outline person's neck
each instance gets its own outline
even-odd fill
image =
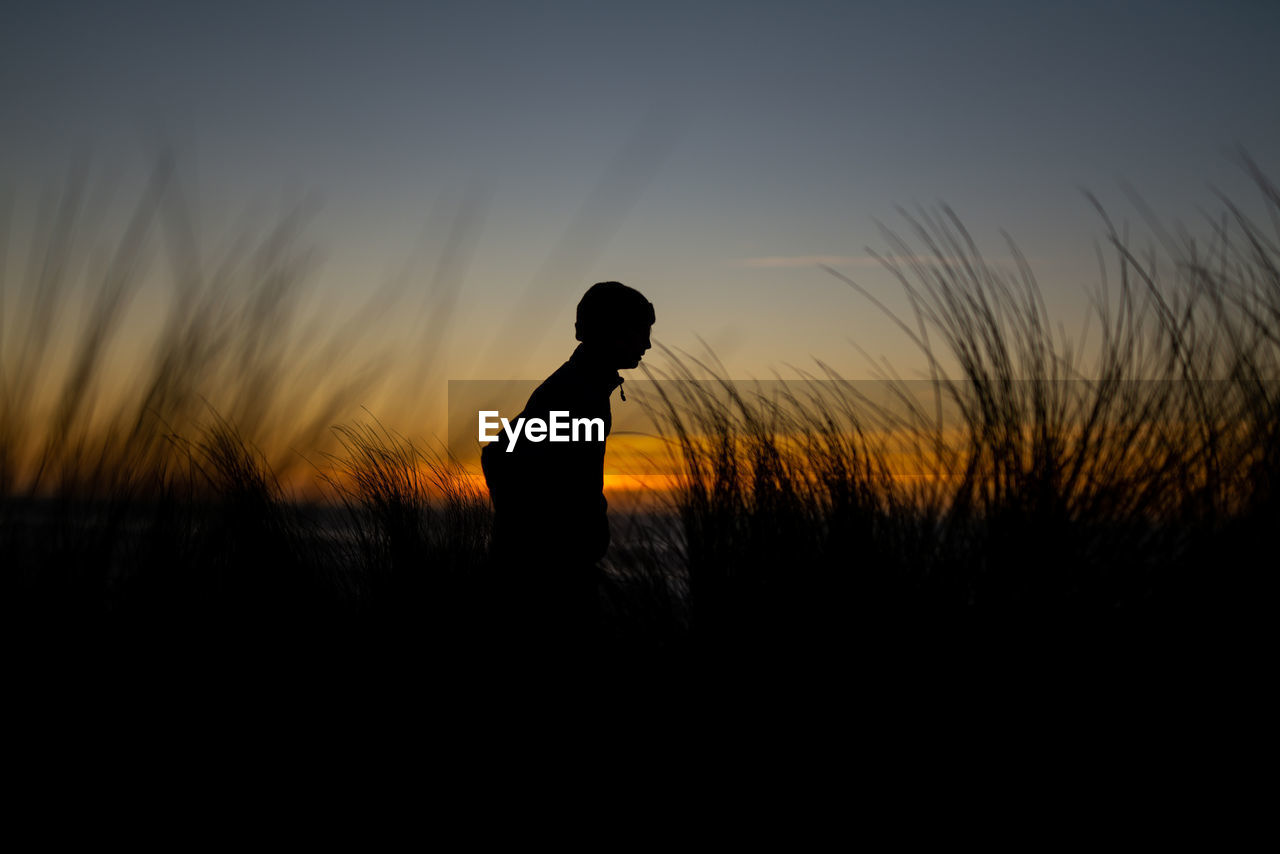
[[[579,344],[572,355],[571,360],[580,365],[587,371],[594,375],[599,375],[602,379],[611,380],[618,377],[617,370],[613,365],[607,354],[587,343],[583,342]]]

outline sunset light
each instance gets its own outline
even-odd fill
[[[896,694],[865,687],[864,670],[911,675],[1022,653],[1011,686],[1096,642],[1107,664],[1123,659],[1081,625],[1125,628],[1173,662],[1174,636],[1262,601],[1280,513],[1280,88],[1280,2],[759,1],[182,3],[125,0],[6,6],[0,32],[0,560],[21,649],[49,647],[64,658],[28,669],[51,678],[138,666],[147,686],[190,672],[201,697],[222,697],[213,676],[277,687],[306,668],[330,696],[361,697],[377,681],[435,691],[433,711],[470,694],[438,687],[460,672],[507,691],[510,674],[578,666],[594,676],[648,660],[656,673],[778,670],[821,659],[821,684],[852,685],[864,706]],[[1038,631],[1071,651],[1056,658],[1030,640]],[[514,688],[497,709],[537,702]]]

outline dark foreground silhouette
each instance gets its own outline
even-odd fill
[[[40,684],[12,695],[38,698],[47,685],[87,684],[77,674],[107,672],[109,681],[168,690],[179,681],[202,687],[220,681],[283,689],[301,673],[326,686],[386,673],[389,685],[439,690],[448,668],[497,684],[491,664],[525,652],[530,638],[575,634],[595,617],[591,593],[604,548],[610,550],[600,598],[605,636],[627,644],[577,644],[609,662],[594,674],[615,673],[619,647],[656,652],[655,660],[707,676],[729,662],[828,665],[823,684],[866,687],[868,673],[886,673],[928,686],[935,675],[989,669],[1018,691],[1031,674],[1057,681],[1065,663],[1091,680],[1108,672],[1132,686],[1164,668],[1188,686],[1197,674],[1247,671],[1240,684],[1263,684],[1249,661],[1271,647],[1249,636],[1269,626],[1275,531],[1280,527],[1279,278],[1275,232],[1233,209],[1217,249],[1167,243],[1149,270],[1108,220],[1120,289],[1100,295],[1096,316],[1105,343],[1094,360],[1060,339],[1030,274],[1015,281],[987,265],[955,218],[918,224],[926,253],[892,238],[915,315],[898,324],[933,365],[957,362],[955,375],[936,375],[931,391],[960,405],[959,431],[944,433],[933,402],[889,418],[843,383],[796,415],[719,378],[730,399],[696,393],[668,400],[658,432],[680,452],[682,483],[670,498],[669,535],[610,544],[597,449],[529,442],[512,454],[490,452],[493,498],[458,487],[441,500],[424,489],[423,471],[450,475],[387,430],[352,431],[334,486],[342,506],[318,510],[291,504],[268,460],[254,449],[275,421],[252,407],[232,407],[228,420],[172,432],[214,375],[234,378],[233,402],[294,385],[275,349],[247,374],[237,360],[270,330],[230,322],[256,306],[175,319],[174,349],[158,359],[146,416],[122,406],[100,444],[92,441],[93,385],[68,383],[61,434],[40,436],[20,384],[0,414],[0,606],[22,668]],[[579,350],[525,414],[548,413],[576,388],[607,412],[624,339],[593,340],[589,321]],[[871,436],[884,432],[936,455],[950,477],[898,484]],[[1268,212],[1280,211],[1280,191],[1260,176]],[[222,339],[233,329],[213,370],[203,341]],[[41,361],[41,350],[24,355],[9,376]],[[88,342],[112,340],[106,315]],[[644,353],[644,323],[629,357]],[[31,476],[16,463],[39,460]],[[366,698],[360,685],[341,696]]]
[[[505,435],[483,448],[482,463],[494,510],[492,569],[506,631],[531,641],[581,644],[597,633],[600,565],[611,541],[603,483],[604,444],[612,426],[610,397],[624,383],[617,370],[636,367],[650,345],[649,335],[655,316],[653,305],[637,291],[615,281],[594,284],[578,303],[575,330],[579,344],[568,360],[536,389],[517,418],[550,421],[554,412],[596,423],[565,442],[517,440],[510,445]]]

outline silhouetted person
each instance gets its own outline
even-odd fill
[[[579,345],[567,361],[535,390],[518,418],[551,420],[551,412],[567,412],[570,419],[601,419],[603,430],[582,429],[576,442],[532,441],[522,433],[508,453],[506,432],[482,449],[482,466],[495,512],[493,559],[508,595],[506,619],[510,630],[537,640],[571,641],[586,640],[598,617],[599,562],[608,550],[610,535],[603,486],[604,441],[612,427],[610,396],[624,382],[616,370],[636,367],[650,345],[649,334],[655,319],[654,306],[639,292],[618,282],[601,282],[588,289],[577,306],[575,329]]]

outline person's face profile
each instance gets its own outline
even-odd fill
[[[590,339],[591,344],[604,358],[612,369],[627,369],[636,368],[644,355],[651,347],[650,335],[652,324],[642,320],[614,326],[608,333]]]
[[[651,347],[650,339],[652,324],[642,321],[638,323],[627,325],[621,329],[617,339],[615,351],[618,357],[617,368],[633,368],[637,367],[642,357]]]

